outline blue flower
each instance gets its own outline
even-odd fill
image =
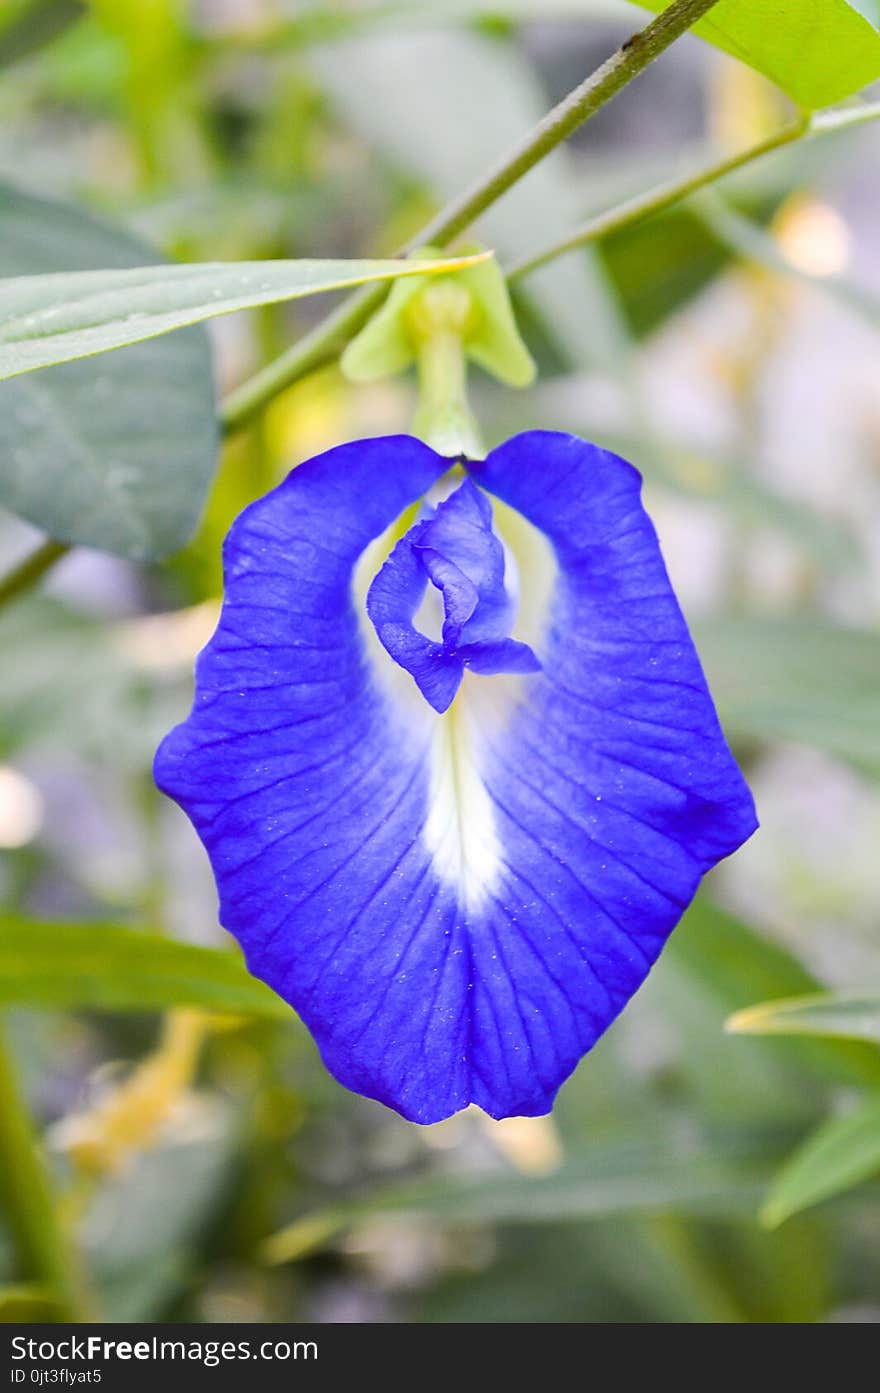
[[[293,1006],[312,1031],[327,1067],[344,1084],[426,1124],[475,1103],[493,1116],[546,1113],[564,1079],[638,989],[707,870],[750,836],[757,824],[752,800],[725,740],[640,495],[640,476],[627,462],[573,436],[533,431],[510,440],[456,478],[446,458],[406,435],[354,442],[310,460],[238,517],[225,544],[226,596],[217,632],[199,659],[194,711],[163,743],[156,758],[156,781],[187,811],[211,858],[219,890],[221,922],[241,943],[249,968]]]

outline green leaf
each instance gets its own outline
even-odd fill
[[[64,1319],[65,1309],[62,1301],[48,1288],[35,1284],[24,1283],[0,1286],[0,1323],[47,1322]]]
[[[193,535],[216,467],[217,439],[213,378],[208,339],[204,329],[196,327],[118,351],[96,362],[67,363],[0,384],[0,503],[62,542],[98,547],[136,560],[151,559],[175,552]],[[62,271],[81,272],[103,267],[121,269],[156,261],[156,254],[122,232],[73,207],[34,197],[0,184],[0,276],[19,276]]]
[[[437,261],[316,260],[175,264],[13,278],[0,284],[0,379],[135,344],[228,313],[406,275],[449,271],[485,258],[449,258]]]
[[[843,1117],[830,1119],[821,1125],[792,1156],[776,1178],[761,1212],[762,1222],[769,1227],[776,1227],[793,1215],[821,1201],[846,1191],[880,1172],[880,1097],[873,1095],[855,1111]]]
[[[725,1040],[721,1030],[730,1013],[747,1008],[757,998],[775,999],[818,994],[819,987],[814,977],[780,944],[753,929],[700,894],[691,905],[672,938],[656,973],[661,985],[670,972],[683,977],[682,1000],[693,1001],[702,994],[713,1002],[712,1032],[695,1067],[706,1071],[708,1051],[717,1049],[718,1067],[736,1068],[737,1060],[752,1058],[752,1066],[731,1077],[730,1085],[764,1086],[770,1074],[768,1060],[810,1071],[809,1090],[814,1096],[817,1075],[848,1084],[880,1086],[880,1056],[870,1044],[830,1039],[767,1042],[762,1051],[748,1055],[764,1042]],[[769,1092],[774,1115],[780,1112],[779,1088],[785,1088],[787,1101],[792,1096],[792,1080],[778,1079]],[[718,1092],[720,1080],[713,1085]]]
[[[766,1162],[769,1147],[766,1138],[744,1138],[739,1152],[729,1140],[723,1157],[683,1148],[662,1150],[654,1138],[650,1145],[615,1142],[588,1146],[556,1173],[543,1178],[503,1172],[474,1176],[445,1175],[412,1181],[379,1189],[364,1199],[311,1212],[270,1237],[263,1245],[263,1258],[272,1265],[300,1259],[349,1227],[376,1215],[423,1216],[458,1225],[497,1223],[547,1223],[562,1220],[605,1218],[614,1215],[648,1214],[669,1209],[701,1214],[730,1215],[750,1206]]]
[[[649,219],[601,241],[597,253],[616,287],[631,330],[637,336],[645,336],[662,324],[672,313],[690,300],[730,263],[730,254],[704,222],[688,208],[677,208],[661,216]]]
[[[262,983],[249,975],[236,953],[191,945],[111,924],[33,921],[7,912],[0,912],[0,1004],[109,1011],[140,1011],[187,1005],[211,1011],[291,1021],[294,1013]]]
[[[240,1173],[242,1136],[240,1114],[224,1106],[220,1094],[213,1092],[212,1125],[191,1138],[179,1135],[131,1157],[128,1164],[107,1178],[93,1197],[80,1230],[81,1249],[93,1282],[101,1319],[113,1323],[140,1323],[161,1320],[178,1293],[194,1285],[203,1262],[202,1252],[209,1228],[226,1214]]]
[[[725,1028],[731,1033],[757,1035],[803,1035],[872,1041],[880,1045],[880,989],[873,992],[829,992],[764,1002],[738,1011],[727,1020]]]
[[[818,1121],[826,1105],[827,1086],[880,1087],[880,1052],[866,1042],[827,1039],[733,1038],[724,1034],[724,1023],[731,1013],[762,997],[769,999],[817,992],[818,984],[786,949],[699,895],[684,917],[655,972],[656,1009],[664,1018],[680,1022],[684,1052],[680,1067],[700,1101],[701,1115],[728,1123],[732,1118],[792,1121],[800,1131]]]
[[[880,636],[874,632],[837,627],[819,619],[749,615],[719,617],[694,626],[696,640],[727,734],[742,739],[783,740],[815,746],[847,760],[871,775],[880,775],[880,722],[877,717],[880,694]]]
[[[85,14],[85,0],[6,0],[5,12],[0,17],[0,70],[37,52],[53,39],[62,33]]]
[[[72,363],[0,384],[0,503],[65,543],[99,547],[140,561],[176,551],[187,541],[197,524],[214,470],[217,444],[211,359],[206,331],[195,328],[157,342],[121,351],[96,368],[92,363]],[[0,185],[0,276],[135,265],[156,257],[139,242],[76,208]]]
[[[769,6],[766,0],[719,0],[710,13],[696,24],[692,31],[767,76],[805,109],[819,109],[853,94],[880,77],[880,35],[868,16],[868,5],[862,0],[858,8],[844,0],[776,0]],[[640,6],[658,13],[668,8],[669,0],[635,0]]]

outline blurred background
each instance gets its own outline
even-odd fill
[[[724,1035],[729,1013],[765,999],[880,982],[880,638],[880,244],[879,128],[868,126],[782,151],[724,183],[721,197],[691,203],[549,266],[516,286],[519,321],[541,368],[537,387],[517,394],[474,379],[474,403],[490,445],[525,426],[571,430],[626,454],[645,475],[648,504],[732,742],[755,792],[762,830],[708,885],[639,996],[563,1088],[553,1117],[496,1124],[474,1112],[422,1129],[335,1084],[297,1020],[253,1023],[198,1015],[15,1009],[7,1025],[34,1115],[45,1135],[66,1221],[77,1234],[89,1307],[109,1320],[397,1322],[870,1322],[880,1317],[880,1186],[868,1182],[769,1231],[757,1218],[769,1182],[805,1135],[880,1088],[880,1054],[871,1044]],[[0,180],[117,225],[168,256],[191,260],[388,255],[644,21],[643,12],[617,0],[530,0],[365,6],[254,0],[97,0],[43,7],[48,21],[28,43],[0,44]],[[183,815],[153,789],[149,766],[159,738],[190,706],[192,661],[217,618],[220,542],[235,514],[305,457],[346,439],[407,429],[415,397],[406,381],[354,388],[331,366],[295,385],[227,446],[196,538],[161,565],[140,565],[82,548],[63,559],[45,586],[0,613],[0,903],[16,922],[76,919],[222,946],[209,865]],[[527,255],[589,215],[700,161],[761,139],[790,117],[784,98],[760,76],[688,36],[484,218],[475,231],[507,261]],[[327,312],[316,299],[214,321],[216,390],[226,392]],[[4,570],[40,538],[28,524],[0,510],[0,562]],[[0,1281],[13,1262],[0,1227]]]

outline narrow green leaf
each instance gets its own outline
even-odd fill
[[[263,1260],[275,1265],[303,1257],[346,1229],[376,1215],[425,1216],[456,1225],[496,1223],[538,1223],[652,1213],[666,1210],[717,1215],[737,1214],[751,1205],[771,1150],[779,1146],[776,1138],[771,1149],[765,1138],[748,1137],[739,1148],[728,1141],[724,1157],[693,1151],[665,1152],[656,1145],[620,1143],[588,1146],[555,1174],[540,1178],[505,1172],[469,1177],[445,1175],[412,1181],[377,1190],[364,1199],[310,1212],[270,1237],[263,1245]]]
[[[110,924],[35,921],[0,911],[0,1004],[114,1011],[139,1011],[187,1005],[219,1013],[250,1015],[270,1019],[293,1020],[291,1010],[263,984],[249,975],[235,952],[195,946]]]
[[[769,7],[766,0],[720,0],[692,31],[767,76],[806,109],[817,109],[849,97],[880,77],[880,34],[867,16],[869,12],[864,0],[856,6],[844,0],[777,0]],[[641,7],[658,13],[668,8],[669,0],[635,0]]]
[[[764,1042],[724,1040],[721,1029],[731,1012],[743,1010],[757,997],[769,1000],[817,995],[821,987],[785,947],[718,907],[701,894],[689,908],[667,948],[658,976],[670,970],[683,974],[687,998],[695,1000],[702,994],[713,1001],[713,1027],[720,1059],[731,1067],[751,1045],[752,1052]],[[797,1041],[768,1041],[761,1052],[764,1062],[754,1053],[753,1083],[761,1085],[768,1072],[767,1059],[787,1056],[790,1069],[809,1071],[814,1088],[816,1075],[851,1085],[880,1087],[880,1056],[870,1042],[816,1038]],[[774,1101],[772,1110],[778,1116],[779,1104]],[[707,1068],[704,1058],[699,1065]]]
[[[751,928],[743,921],[700,894],[687,910],[666,951],[667,957],[672,957],[702,982],[710,983],[728,1011],[753,1000],[756,993],[779,996],[785,993],[804,993],[815,987],[814,979],[786,948]]]
[[[47,1288],[37,1284],[23,1283],[0,1286],[0,1323],[46,1322],[64,1319],[65,1312],[63,1302]]]
[[[737,1011],[727,1020],[725,1028],[729,1033],[759,1035],[802,1035],[871,1041],[880,1044],[880,989],[873,992],[830,992],[765,1002]]]
[[[791,1157],[775,1179],[761,1213],[762,1222],[768,1227],[776,1227],[793,1215],[821,1201],[839,1194],[880,1173],[880,1097],[874,1095],[846,1117],[832,1119],[822,1124]]]
[[[13,278],[0,284],[0,379],[134,344],[223,314],[406,275],[448,271],[486,259],[488,252],[476,258],[455,258],[431,262],[303,260],[151,266]]]

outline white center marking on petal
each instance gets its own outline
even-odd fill
[[[481,676],[467,672],[449,711],[439,716],[422,696],[410,674],[396,664],[384,650],[367,615],[364,601],[369,585],[395,543],[415,519],[415,508],[366,549],[356,568],[352,592],[367,653],[380,690],[389,702],[388,738],[403,760],[429,758],[429,804],[423,837],[438,877],[455,889],[463,908],[473,912],[496,888],[502,872],[502,854],[495,808],[482,776],[488,757],[486,742],[501,744],[512,713],[533,677],[508,674]],[[511,509],[493,499],[497,530],[505,545],[507,582],[519,608],[512,636],[530,644],[541,657],[547,609],[553,591],[557,570],[551,547],[542,534]],[[442,600],[433,586],[427,585],[433,602],[441,606],[433,624],[442,624]],[[423,632],[424,608],[416,619]]]
[[[477,748],[479,737],[472,709],[474,683],[488,680],[466,674],[458,694],[447,712],[436,718],[431,751],[430,806],[424,834],[437,873],[441,879],[457,888],[462,905],[469,909],[477,908],[496,886],[500,871],[500,851],[492,802],[480,773]]]

